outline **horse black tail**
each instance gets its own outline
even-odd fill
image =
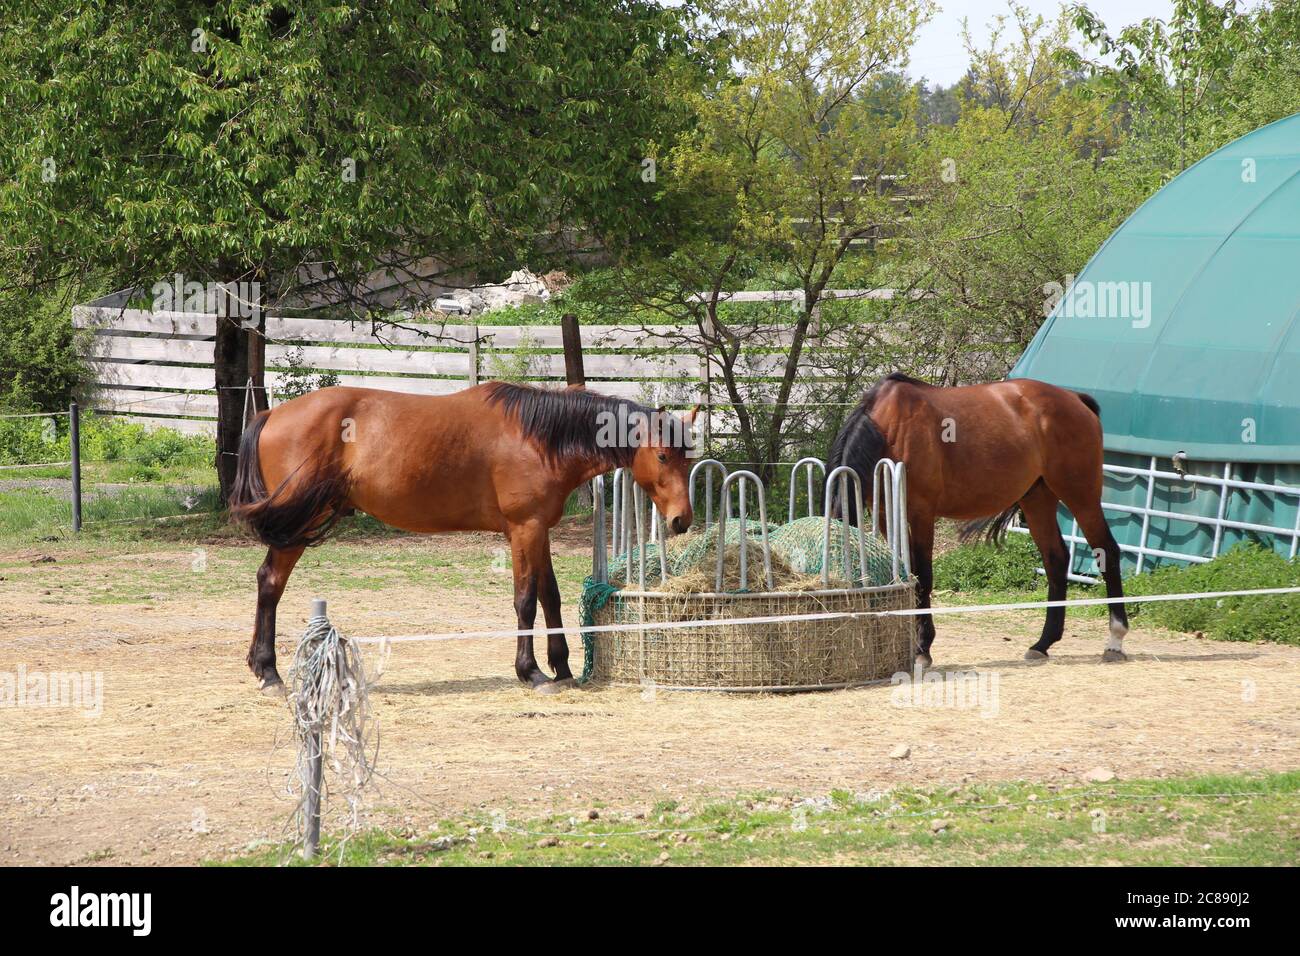
[[[1081,392],[1076,392],[1076,394],[1086,407],[1088,407],[1100,420],[1101,416],[1100,405],[1094,397],[1089,394]]]
[[[976,540],[983,536],[987,542],[999,547],[1003,544],[1008,528],[1020,510],[1019,504],[1015,504],[999,514],[965,523],[959,528],[958,539],[961,544],[966,544]]]
[[[251,532],[263,543],[278,550],[316,545],[326,538],[341,518],[353,510],[347,505],[352,483],[349,474],[335,463],[324,461],[313,462],[305,474],[294,479],[308,463],[304,462],[273,491],[268,493],[261,471],[259,445],[260,435],[271,413],[261,412],[241,438],[236,476],[227,503],[234,521]],[[288,489],[291,482],[294,486],[291,494]]]

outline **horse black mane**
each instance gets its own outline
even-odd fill
[[[503,382],[487,383],[489,403],[499,405],[519,422],[525,436],[537,442],[552,462],[573,458],[594,458],[604,460],[615,466],[626,467],[632,463],[637,448],[629,443],[601,444],[598,439],[601,428],[601,413],[610,413],[617,417],[621,408],[625,409],[622,420],[633,420],[633,414],[645,415],[647,423],[661,423],[670,418],[668,414],[633,401],[604,395],[581,388],[549,389]],[[664,435],[665,429],[660,425],[655,440],[667,448],[682,448],[684,429],[666,429],[674,434]]]
[[[864,393],[860,402],[848,415],[844,424],[833,442],[827,464],[827,474],[841,465],[850,465],[859,475],[865,497],[870,497],[875,468],[878,462],[889,454],[888,442],[871,417],[872,411],[884,388],[895,383],[931,387],[928,383],[896,371],[882,379]],[[847,514],[840,517],[853,523],[858,521],[852,500],[841,503]],[[840,508],[837,488],[832,490],[831,514]]]

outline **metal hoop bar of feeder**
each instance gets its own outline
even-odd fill
[[[640,486],[633,483],[631,489],[635,529],[639,588],[644,591],[645,587],[645,563],[646,557],[645,548],[644,509],[644,493]]]
[[[895,462],[893,474],[895,507],[897,512],[897,523],[900,561],[904,579],[910,578],[910,530],[907,511],[906,476],[906,467],[904,462]]]
[[[695,481],[697,473],[703,469],[705,485],[705,529],[713,523],[712,473],[715,468],[725,482],[728,473],[725,465],[720,461],[713,459],[702,459],[693,466],[689,474],[688,485],[689,500],[694,513],[696,499],[695,490]]]
[[[635,513],[633,504],[634,492],[625,470],[618,485],[618,492],[621,502],[621,516],[619,541],[616,552],[624,556],[625,584],[630,586],[633,579],[633,530]]]
[[[613,537],[613,554],[628,554],[635,543],[632,518],[631,501],[632,496],[630,486],[632,482],[630,470],[626,468],[619,468],[614,471],[613,486],[613,498],[617,512]]]
[[[601,583],[608,583],[608,554],[606,536],[605,475],[595,475],[592,480],[591,485],[594,510],[593,521],[593,556],[592,579]]]
[[[826,472],[826,465],[822,460],[815,457],[805,457],[796,462],[791,469],[789,487],[788,522],[793,522],[795,518],[796,488],[800,467],[806,467],[808,517],[815,517],[814,468],[820,468],[824,480]]]
[[[891,574],[896,581],[899,577],[900,557],[898,546],[893,462],[888,459],[881,459],[877,463],[873,472],[873,530],[884,535],[890,551],[891,565]]]
[[[661,574],[661,582],[666,582],[669,577],[667,554],[667,530],[663,516],[652,503],[652,531],[656,531]]]
[[[850,484],[852,484],[859,522],[858,535],[859,568],[862,575],[862,586],[867,584],[867,570],[865,536],[862,528],[863,500],[861,478],[852,466],[841,465],[831,471],[825,481],[824,500],[829,503],[836,480],[840,483],[840,502],[846,501]],[[828,506],[825,511],[822,546],[822,580],[824,586],[829,585],[830,533],[831,510]],[[842,522],[843,537],[842,550],[846,582],[853,583],[849,545],[851,524],[847,519],[847,510],[841,510],[845,516]]]
[[[623,468],[618,468],[613,471],[611,482],[612,496],[612,512],[610,550],[615,557],[620,553],[619,548],[622,537],[622,524],[623,518],[621,493],[622,489]]]
[[[627,581],[630,585],[636,541],[635,529],[636,525],[635,497],[636,493],[635,484],[629,480],[629,474],[625,471],[622,482],[623,492],[623,545],[626,558],[629,577]]]
[[[755,483],[759,505],[762,547],[767,590],[772,591],[774,587],[771,565],[771,556],[768,538],[765,488],[761,479],[753,471],[739,470],[728,474],[723,482],[720,495],[719,529],[717,543],[717,557],[715,587],[721,593],[722,588],[726,542],[726,522],[730,509],[730,489],[733,483],[739,483],[738,491],[740,531],[739,538],[739,564],[740,576],[739,583],[741,591],[748,590],[747,545],[747,511],[744,490],[746,480]]]
[[[882,517],[887,526],[882,530],[890,547],[892,571],[895,580],[910,578],[910,538],[907,517],[905,464],[888,459],[880,459],[873,473],[873,529],[879,531]],[[879,509],[883,500],[883,512]]]

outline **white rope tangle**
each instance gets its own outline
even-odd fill
[[[300,828],[306,829],[305,809],[313,781],[309,765],[313,759],[321,759],[333,772],[349,809],[351,827],[358,826],[362,790],[372,774],[378,751],[378,736],[370,719],[367,679],[360,650],[353,641],[343,638],[324,616],[311,616],[291,664],[289,704],[293,715],[298,757],[295,775],[291,779],[291,790],[299,799],[295,812]]]

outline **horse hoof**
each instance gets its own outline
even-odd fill
[[[264,696],[283,699],[287,696],[287,691],[283,683],[278,677],[270,678],[264,677],[261,681],[259,687],[260,693]]]
[[[536,694],[547,696],[561,694],[564,688],[560,683],[553,681],[549,681],[535,685],[533,689]]]
[[[1024,659],[1028,661],[1040,662],[1048,659],[1047,653],[1032,647],[1025,652]]]
[[[554,686],[563,689],[569,689],[577,687],[576,679],[570,676],[570,677],[555,680],[551,682]]]
[[[1106,649],[1102,656],[1102,662],[1123,662],[1128,660],[1128,655],[1121,650],[1113,649]]]
[[[932,665],[932,659],[929,654],[922,652],[917,652],[915,659],[915,665],[919,666],[924,669],[929,669]]]

